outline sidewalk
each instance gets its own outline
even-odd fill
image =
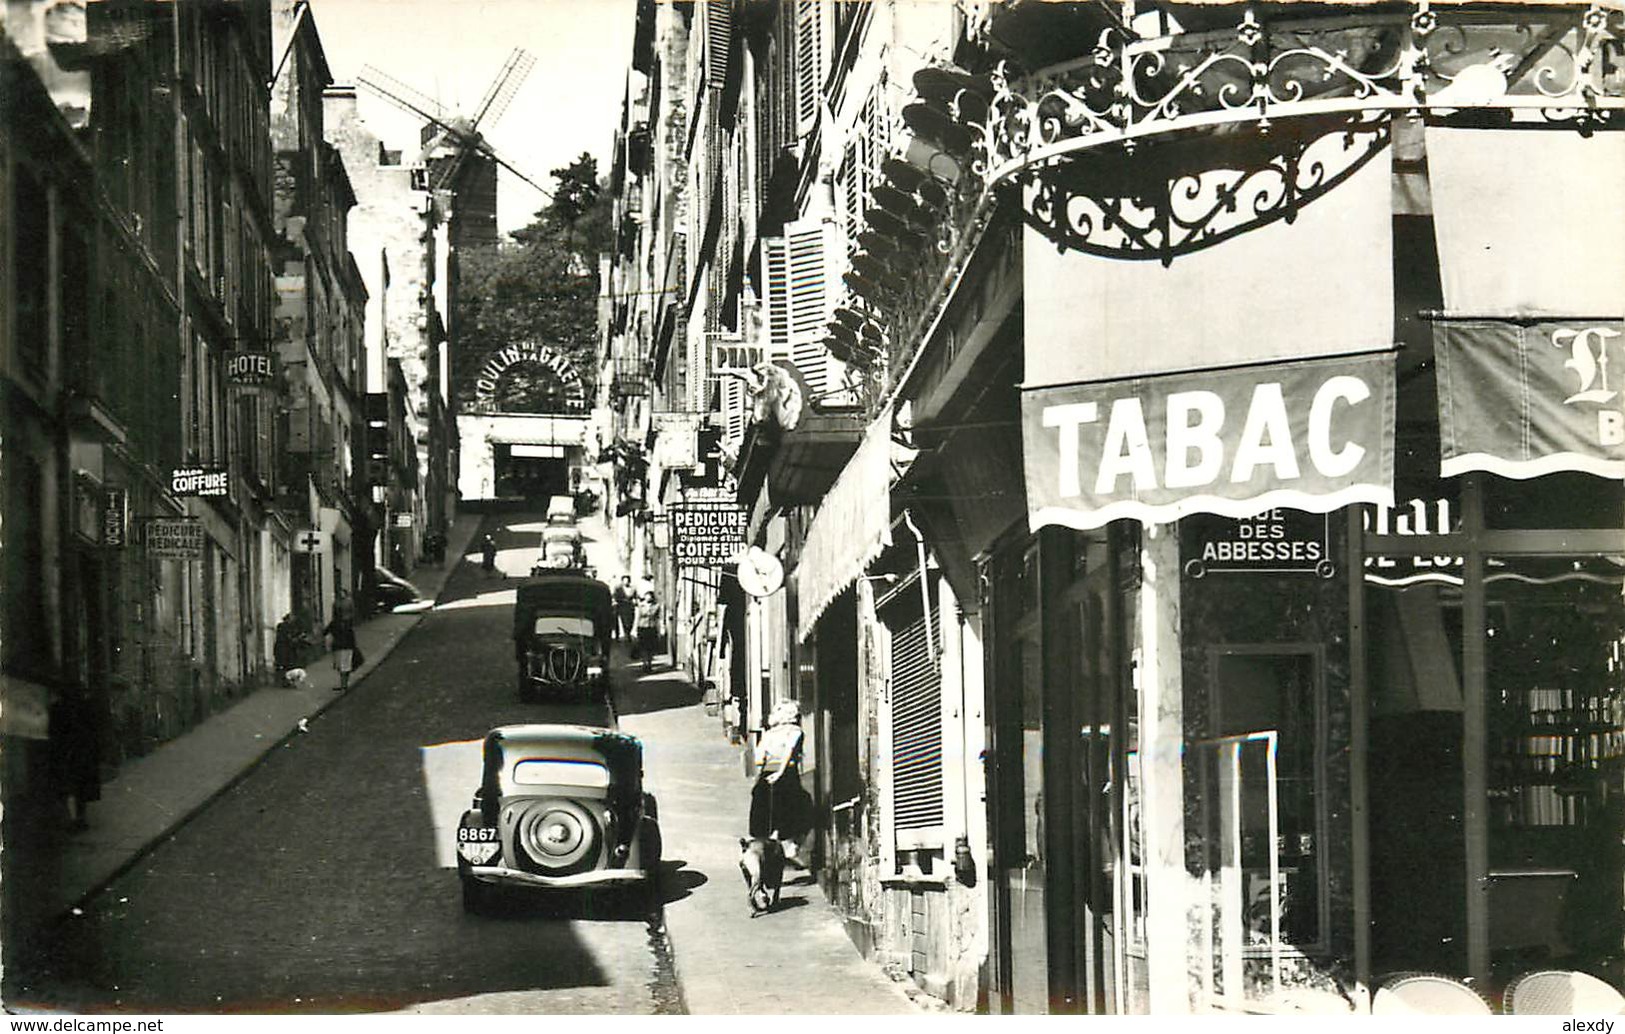
[[[329,654],[307,664],[308,679],[301,687],[267,687],[257,691],[147,755],[122,764],[113,780],[102,786],[102,799],[89,809],[90,827],[65,839],[57,880],[39,890],[50,897],[36,911],[46,922],[72,908],[124,871],[147,851],[298,732],[299,721],[315,717],[342,697]],[[366,661],[352,676],[352,686],[380,663],[423,615],[384,613],[357,625],[357,641]],[[483,520],[480,514],[458,514],[449,532],[446,563],[441,568],[421,567],[412,572],[412,580],[427,600],[435,599]]]
[[[875,963],[865,960],[847,937],[841,922],[810,875],[789,868],[778,909],[753,920],[738,865],[739,844],[748,811],[750,784],[743,773],[740,749],[729,745],[716,718],[707,716],[695,692],[678,673],[643,675],[628,667],[623,677],[641,679],[634,698],[677,703],[677,707],[620,715],[619,726],[644,742],[646,786],[657,798],[665,861],[683,863],[667,875],[665,917],[678,980],[689,1012],[696,1015],[830,1014],[922,1014],[926,1011]]]

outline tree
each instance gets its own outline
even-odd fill
[[[552,172],[556,185],[550,202],[535,215],[534,221],[494,249],[467,251],[460,258],[458,295],[453,316],[458,332],[458,349],[453,358],[452,386],[463,412],[473,409],[477,377],[490,355],[506,346],[534,340],[571,356],[591,395],[597,345],[598,253],[608,238],[609,198],[597,178],[596,160],[585,152],[572,163]],[[505,412],[558,412],[566,409],[563,386],[552,372],[521,362],[501,377],[493,398],[495,409]]]

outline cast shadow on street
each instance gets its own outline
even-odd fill
[[[687,868],[687,861],[679,859],[663,861],[660,882],[662,904],[668,904],[688,898],[693,891],[709,882],[708,876],[698,870]]]
[[[616,711],[621,716],[643,714],[693,706],[701,702],[702,690],[676,675],[668,678],[652,678],[645,681],[637,679],[642,670],[634,668],[617,672]]]

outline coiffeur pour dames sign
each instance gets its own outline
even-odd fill
[[[1023,430],[1031,526],[1058,524],[1086,530],[1123,517],[1162,524],[1199,511],[1244,518],[1276,507],[1325,512],[1358,502],[1392,505],[1394,390],[1392,352],[1344,358],[1289,362],[1196,373],[1034,389],[1023,393]]]
[[[691,502],[670,507],[670,522],[673,535],[672,551],[679,567],[705,567],[725,565],[744,548],[749,515],[741,506],[726,502]]]

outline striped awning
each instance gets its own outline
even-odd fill
[[[889,406],[869,426],[857,449],[822,500],[806,537],[795,574],[800,610],[798,639],[805,640],[830,602],[855,581],[890,542],[891,429],[892,417]]]

